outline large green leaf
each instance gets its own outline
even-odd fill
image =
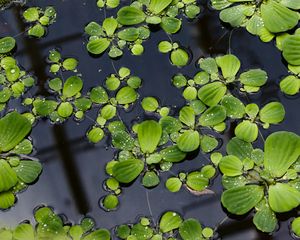
[[[233,155],[238,157],[239,159],[243,160],[247,158],[251,158],[251,154],[253,150],[251,143],[246,142],[236,137],[233,137],[228,143],[226,147],[226,150],[229,155]]]
[[[241,74],[239,78],[242,84],[253,87],[259,87],[264,85],[267,81],[268,77],[266,72],[260,69],[252,69],[248,71]]]
[[[285,115],[285,111],[284,107],[281,103],[277,102],[272,102],[266,105],[260,110],[259,115],[261,121],[267,123],[274,124],[279,123],[284,120]]]
[[[7,209],[13,206],[15,202],[15,197],[13,193],[9,191],[5,192],[0,192],[0,209]]]
[[[219,67],[221,68],[223,77],[227,79],[231,79],[235,77],[240,68],[241,64],[239,60],[236,56],[232,55],[223,55],[225,56],[218,57],[217,56],[216,61]]]
[[[225,94],[227,90],[226,86],[223,83],[219,82],[212,82],[214,83],[210,83],[200,88],[198,92],[198,98],[204,103],[209,106],[213,106],[217,104],[218,104]]]
[[[180,110],[179,115],[179,120],[183,123],[189,127],[193,128],[195,124],[195,113],[192,107],[188,106],[185,106]]]
[[[182,222],[182,218],[177,213],[173,212],[168,212],[164,213],[160,220],[159,227],[161,232],[166,233],[176,229],[179,228]]]
[[[226,119],[226,111],[224,107],[219,105],[218,105],[211,107],[204,112],[199,119],[199,123],[203,126],[214,126],[222,122]]]
[[[191,219],[186,219],[181,225],[179,228],[179,233],[182,239],[185,240],[201,240],[203,239],[202,234],[202,227],[200,223],[195,219],[189,218]]]
[[[74,96],[80,92],[83,86],[83,82],[82,79],[76,76],[72,76],[68,78],[64,84],[63,91],[63,96],[67,98],[73,97]]]
[[[270,208],[268,204],[264,198],[255,208],[256,210],[256,212],[253,219],[253,223],[255,224],[256,228],[263,232],[271,233],[272,232],[276,229],[277,223],[278,222],[275,214]]]
[[[97,39],[94,39],[89,41],[86,47],[89,53],[96,54],[96,55],[101,54],[109,47],[110,43],[110,41],[106,38],[101,38]]]
[[[264,150],[265,151],[264,158],[264,166],[270,173],[274,177],[280,177],[284,175],[288,169],[298,158],[300,154],[300,137],[293,133],[287,132],[281,131],[283,132],[277,132],[270,135],[266,140]]]
[[[137,8],[129,6],[127,6],[120,9],[117,14],[117,19],[120,24],[125,25],[133,25],[138,24],[144,21],[146,16],[144,12],[141,10]]]
[[[298,35],[289,36],[283,43],[282,49],[284,57],[287,62],[292,65],[300,65],[300,35],[296,34]]]
[[[179,31],[181,27],[181,20],[178,19],[173,17],[163,17],[160,25],[166,33],[171,34],[173,34]]]
[[[262,186],[252,185],[245,185],[247,186],[235,187],[237,188],[232,188],[223,192],[221,199],[222,203],[227,210],[233,214],[242,215],[248,212],[260,202],[264,195],[264,190]]]
[[[226,111],[226,115],[231,118],[235,118],[238,119],[243,117],[245,113],[245,107],[243,103],[237,98],[231,95],[226,95],[222,98],[221,105],[225,107]]]
[[[245,120],[238,124],[238,125],[235,129],[235,135],[240,139],[246,142],[253,142],[257,139],[258,135],[258,126],[254,123],[248,120]]]
[[[3,37],[5,38],[0,38],[0,54],[4,54],[10,52],[15,46],[16,42],[14,38],[10,37]]]
[[[251,6],[243,5],[238,5],[222,10],[220,13],[220,19],[224,22],[228,23],[233,27],[237,27],[241,26],[245,19],[246,19],[246,15],[244,13],[250,9],[251,9]]]
[[[29,184],[33,182],[37,179],[40,174],[42,169],[42,165],[39,162],[35,161],[30,161],[24,160],[19,162],[21,163],[16,167],[14,169],[19,179],[23,182]]]
[[[129,159],[127,160],[126,160],[116,163],[113,168],[113,175],[119,182],[124,183],[129,183],[136,179],[144,169],[144,164],[141,160],[135,159]]]
[[[119,104],[129,104],[135,102],[138,96],[138,95],[134,89],[128,86],[126,86],[122,88],[117,92],[116,99]]]
[[[223,157],[219,163],[219,167],[221,171],[224,175],[232,177],[241,175],[243,172],[243,164],[241,160],[237,157],[233,155],[229,155],[224,157]]]
[[[265,27],[271,32],[275,33],[284,32],[291,29],[296,26],[299,20],[299,17],[297,13],[291,10],[279,3],[275,1],[266,1],[268,2],[262,4],[261,7],[261,12],[262,18],[264,22]]]
[[[24,139],[28,134],[31,130],[31,126],[30,122],[26,118],[15,111],[10,113],[9,113],[4,117],[0,120],[0,152],[6,152],[12,149]]]
[[[268,192],[269,196],[269,204],[271,208],[274,212],[287,212],[297,207],[300,203],[300,191],[299,191],[295,188],[287,184],[281,183],[276,183],[275,185],[271,185]]]
[[[14,240],[35,240],[35,236],[34,229],[31,224],[23,223],[17,226],[13,233],[13,236]]]
[[[149,120],[142,122],[138,127],[138,139],[141,149],[144,153],[150,153],[154,152],[161,138],[162,134],[162,128],[160,124],[153,120]]]
[[[159,14],[160,13],[171,4],[172,0],[152,0],[150,1],[149,10],[155,14]]]
[[[292,223],[291,227],[293,232],[299,237],[300,237],[300,217],[295,218],[292,222]]]
[[[189,174],[188,174],[186,183],[188,187],[192,189],[192,190],[199,191],[203,191],[209,184],[209,180],[206,176],[205,178],[202,173],[195,171],[197,172],[193,172]]]
[[[177,145],[180,150],[184,152],[191,152],[195,150],[199,147],[200,141],[200,136],[198,132],[199,131],[190,130],[186,130],[177,140]]]
[[[170,146],[160,151],[161,157],[162,157],[164,161],[169,162],[178,162],[182,161],[186,157],[186,153],[182,151],[175,145],[174,146]]]
[[[0,159],[0,192],[7,191],[16,185],[18,181],[17,178],[17,176],[15,172],[7,162],[6,160]]]

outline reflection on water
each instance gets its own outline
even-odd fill
[[[108,213],[99,208],[98,201],[105,193],[102,187],[102,183],[106,177],[104,170],[105,164],[115,156],[112,148],[107,149],[104,143],[94,146],[88,143],[84,136],[86,131],[93,123],[88,118],[79,124],[71,120],[62,125],[53,126],[47,121],[41,121],[33,130],[32,134],[36,148],[36,156],[43,162],[44,169],[39,181],[17,197],[20,201],[11,210],[0,213],[0,225],[14,225],[25,219],[32,220],[32,212],[35,207],[41,204],[53,206],[57,212],[65,214],[70,219],[78,221],[84,213],[94,218],[99,226],[109,228],[122,223],[132,222],[139,216],[153,214],[154,219],[158,219],[162,212],[169,210],[177,211],[187,217],[197,218],[206,226],[216,226],[226,215],[220,203],[221,189],[220,177],[216,178],[211,188],[217,194],[196,197],[183,190],[175,194],[167,191],[163,184],[169,174],[161,174],[161,184],[153,190],[143,188],[138,179],[130,188],[124,189],[120,199],[120,208],[115,212]],[[154,96],[159,98],[162,105],[182,106],[184,102],[178,90],[170,85],[172,76],[180,71],[189,76],[196,74],[196,63],[199,57],[211,55],[224,54],[230,51],[241,59],[243,70],[258,67],[265,69],[270,75],[268,86],[262,89],[261,94],[253,95],[250,100],[262,105],[275,99],[283,102],[287,112],[286,119],[282,124],[263,131],[265,137],[273,131],[284,130],[300,133],[298,126],[300,115],[292,111],[299,105],[299,99],[288,99],[280,93],[277,84],[280,78],[288,72],[281,60],[280,53],[272,43],[263,43],[256,37],[250,35],[243,29],[232,30],[220,24],[217,13],[206,8],[198,21],[190,23],[184,20],[184,26],[180,33],[171,37],[193,52],[193,59],[190,65],[180,70],[171,66],[167,55],[160,54],[157,50],[157,44],[162,40],[167,40],[167,36],[161,31],[155,32],[145,44],[145,54],[141,57],[135,57],[127,53],[118,61],[113,61],[116,68],[123,66],[129,67],[135,75],[142,77],[144,82],[140,92],[142,96]],[[100,21],[104,16],[104,12],[96,8],[94,1],[82,0],[54,0],[50,3],[58,10],[57,22],[48,28],[48,34],[46,38],[39,40],[30,39],[19,32],[24,32],[26,27],[21,18],[21,6],[0,13],[0,36],[7,35],[17,36],[18,48],[16,54],[21,65],[36,76],[39,82],[36,92],[40,95],[48,95],[44,85],[50,76],[45,60],[51,48],[61,48],[63,56],[71,56],[79,59],[79,71],[85,81],[85,91],[96,85],[102,84],[105,76],[114,72],[110,58],[105,54],[100,58],[91,58],[85,50],[83,31],[84,25],[93,20]],[[296,211],[278,217],[282,220],[279,231],[272,237],[256,231],[250,215],[237,218],[232,215],[219,229],[220,235],[229,240],[252,239],[290,239],[288,225],[290,217],[297,216]],[[172,172],[195,170],[207,162],[206,157],[200,154],[193,159],[173,167]],[[137,116],[142,114],[140,107],[136,107],[128,113],[120,113],[128,126]],[[28,5],[45,7],[50,1],[32,0]],[[234,126],[230,126],[223,138],[225,142],[232,137]],[[87,113],[92,119],[97,112]],[[109,10],[106,14],[111,14],[115,11]]]

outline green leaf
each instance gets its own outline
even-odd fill
[[[102,201],[103,207],[108,211],[116,209],[119,203],[118,197],[117,196],[113,194],[108,194],[110,195],[105,196]]]
[[[122,105],[129,104],[135,102],[138,96],[138,95],[134,89],[128,86],[126,86],[122,88],[117,92],[116,99],[119,104],[124,104]]]
[[[295,94],[299,93],[300,87],[300,79],[295,76],[291,75],[290,75],[281,80],[280,85],[280,90],[284,93],[288,95],[297,95]]]
[[[239,78],[240,82],[245,85],[253,87],[260,87],[264,85],[267,81],[268,77],[266,72],[260,69],[253,69],[251,70],[250,70],[241,74]]]
[[[271,233],[272,232],[275,230],[278,222],[275,214],[270,208],[267,202],[264,199],[255,207],[256,211],[256,212],[253,219],[253,223],[255,224],[256,228],[263,232]]]
[[[180,110],[179,115],[179,120],[186,125],[191,128],[193,128],[195,124],[195,113],[192,107],[189,106],[185,106]]]
[[[149,6],[149,10],[155,14],[159,14],[160,13],[169,6],[172,2],[172,0],[151,0]]]
[[[39,162],[35,161],[32,161],[22,160],[18,166],[14,168],[15,171],[19,179],[23,182],[28,184],[32,183],[37,179],[40,174],[42,170],[42,166]]]
[[[233,27],[238,27],[242,25],[246,18],[246,15],[244,14],[247,10],[251,9],[251,6],[242,5],[238,5],[222,10],[220,13],[220,19],[224,22],[228,23]]]
[[[23,16],[27,22],[33,22],[38,20],[39,18],[39,9],[36,7],[31,7],[27,9],[26,9],[23,14]]]
[[[144,164],[141,160],[135,159],[130,159],[126,160],[116,163],[113,168],[113,175],[116,179],[117,180],[122,183],[129,183],[135,180],[140,174],[143,170],[144,168]]]
[[[45,35],[45,31],[44,27],[41,24],[37,24],[33,26],[34,27],[29,28],[28,33],[29,36],[31,36],[39,38],[43,37]]]
[[[99,86],[94,88],[93,88],[90,93],[90,98],[92,101],[93,102],[97,104],[102,104],[107,103],[109,98],[107,93],[105,89],[103,87]]]
[[[168,212],[164,213],[160,220],[159,224],[160,230],[162,233],[166,233],[176,229],[179,228],[182,223],[182,218],[177,213],[168,211],[170,212]]]
[[[209,179],[203,176],[204,175],[200,172],[193,172],[187,175],[187,179],[186,183],[188,187],[196,191],[203,191],[209,184]]]
[[[16,185],[18,181],[17,176],[15,172],[5,160],[1,159],[0,160],[0,193],[9,190]]]
[[[103,53],[110,45],[110,41],[106,38],[100,38],[98,39],[94,39],[89,41],[87,45],[87,49],[90,53],[98,55]]]
[[[224,157],[223,157],[219,163],[219,167],[222,173],[227,176],[232,177],[242,175],[243,171],[243,164],[241,160],[237,157],[233,155],[229,155]]]
[[[233,155],[237,157],[241,160],[243,161],[244,159],[249,158],[251,159],[251,155],[253,150],[251,143],[246,142],[236,137],[233,137],[229,142],[226,147],[226,152],[227,150],[228,155]]]
[[[44,117],[49,115],[55,111],[57,107],[58,103],[52,100],[48,100],[42,99],[44,100],[39,99],[36,99],[33,103],[34,109],[37,115]]]
[[[118,32],[118,38],[119,38],[126,41],[132,42],[138,39],[139,35],[139,30],[140,29],[136,28],[130,27],[132,28],[127,28]]]
[[[68,58],[63,61],[63,65],[64,69],[70,71],[74,71],[76,68],[78,64],[78,61],[74,58]]]
[[[146,240],[150,239],[153,235],[153,229],[151,227],[143,225],[142,223],[138,223],[134,225],[133,226],[131,230],[131,236],[132,236],[136,237],[133,239]]]
[[[195,150],[199,147],[200,141],[200,137],[198,131],[191,130],[187,130],[182,135],[181,134],[177,140],[177,145],[180,150],[184,152],[191,152]]]
[[[0,209],[7,209],[13,206],[15,202],[15,197],[13,193],[9,191],[7,192],[0,192]]]
[[[132,138],[130,134],[123,130],[119,130],[112,133],[112,140],[113,146],[119,149],[126,150],[132,150],[135,145],[134,143],[134,139]]]
[[[142,152],[146,153],[150,153],[154,152],[161,138],[162,134],[162,128],[160,124],[155,121],[151,120],[149,120],[142,122],[138,127],[138,139]]]
[[[241,65],[239,60],[236,56],[232,55],[223,55],[225,56],[217,57],[216,59],[217,65],[221,68],[222,74],[226,79],[230,79],[234,78],[239,70]]]
[[[260,110],[259,115],[261,121],[266,123],[273,124],[279,123],[284,120],[285,115],[285,111],[284,107],[281,103],[277,102],[271,102],[266,105]]]
[[[300,203],[300,192],[295,188],[287,184],[283,183],[276,183],[275,185],[271,185],[268,192],[269,196],[269,204],[271,208],[274,212],[287,212],[297,207]]]
[[[144,186],[148,188],[151,188],[157,186],[160,182],[158,175],[153,171],[148,171],[150,172],[146,172],[142,180],[143,187]]]
[[[296,217],[298,218],[295,218],[292,222],[291,228],[294,233],[299,237],[300,235],[300,217]]]
[[[283,43],[282,49],[283,53],[283,56],[288,63],[292,65],[300,65],[300,44],[299,46],[300,40],[300,36],[299,34],[295,34],[297,35],[289,36]]]
[[[64,84],[63,89],[63,95],[65,98],[69,98],[74,96],[81,91],[82,87],[83,87],[83,83],[82,79],[76,76],[72,76],[68,78]]]
[[[173,17],[163,17],[160,25],[165,32],[169,34],[173,34],[179,31],[181,27],[181,20],[178,19]]]
[[[178,132],[182,127],[182,125],[180,121],[176,118],[169,116],[165,116],[167,117],[162,117],[159,121],[160,125],[161,124],[163,131],[165,131],[169,134],[176,132]]]
[[[157,98],[151,97],[147,97],[143,99],[141,104],[144,110],[149,112],[153,112],[156,111],[159,106],[159,104],[157,100],[155,99]]]
[[[223,83],[219,82],[212,82],[214,83],[210,83],[200,88],[198,92],[198,98],[204,103],[209,106],[213,106],[218,104],[225,94],[227,90],[227,88]]]
[[[107,35],[108,36],[112,36],[117,28],[118,26],[118,21],[111,17],[110,18],[106,18],[103,22],[102,26],[105,31]]]
[[[181,189],[182,183],[180,179],[175,177],[173,177],[169,178],[166,182],[166,188],[171,192],[177,192]]]
[[[225,189],[229,189],[238,187],[243,186],[245,186],[247,183],[247,179],[243,176],[242,175],[234,177],[229,177],[225,175],[223,175],[222,178],[222,184]]]
[[[14,111],[14,112],[9,113],[4,117],[0,119],[0,152],[6,152],[12,149],[22,141],[28,134],[31,130],[31,125],[27,118]]]
[[[19,224],[15,229],[13,233],[13,238],[16,240],[25,240],[23,239],[30,240],[35,240],[35,234],[34,229],[31,224],[23,223],[21,224]]]
[[[166,149],[161,150],[160,152],[162,159],[166,162],[170,162],[174,163],[176,162],[180,162],[185,159],[186,155],[186,153],[182,151],[175,145],[174,146],[170,146],[165,148]]]
[[[264,26],[271,32],[276,33],[284,32],[289,30],[295,27],[299,21],[299,17],[297,13],[287,8],[281,4],[275,1],[269,1],[267,2],[262,4],[261,7],[261,12],[262,18],[264,22]]]
[[[94,239],[101,240],[109,240],[111,239],[110,232],[108,230],[104,229],[98,229],[96,230],[91,233],[90,233],[83,238],[82,240],[96,240]]]
[[[250,142],[249,143],[253,142],[257,139],[258,135],[258,125],[257,127],[256,123],[252,123],[252,122],[248,120],[245,120],[238,124],[234,131],[236,136],[240,139],[246,142]]]
[[[162,53],[167,53],[171,51],[172,49],[172,43],[171,43],[167,41],[161,41],[158,46],[159,51]]]
[[[71,103],[67,102],[62,102],[59,106],[57,110],[58,115],[63,118],[67,118],[71,116],[73,112],[73,107]]]
[[[0,54],[5,54],[9,52],[15,48],[16,42],[14,38],[10,37],[3,37],[5,38],[0,38]]]
[[[243,117],[245,113],[245,107],[243,103],[237,98],[231,95],[226,95],[222,98],[221,105],[225,107],[226,111],[226,115],[231,118],[238,119],[243,118]]]
[[[189,54],[183,49],[179,48],[177,49],[172,51],[171,54],[170,58],[172,63],[173,64],[178,67],[182,67],[187,65],[189,61]]]
[[[215,137],[206,135],[205,135],[201,137],[201,144],[200,142],[201,149],[203,152],[208,153],[214,150],[218,145],[218,141]]]
[[[237,188],[232,188],[223,192],[221,199],[221,201],[225,208],[230,212],[237,215],[242,215],[248,212],[260,202],[264,195],[263,187],[255,185],[245,185],[247,186],[235,187]]]
[[[179,229],[179,233],[182,239],[185,240],[201,240],[203,239],[202,234],[202,228],[201,224],[195,219],[191,218],[190,219],[186,219],[181,225]]]
[[[135,25],[143,22],[144,21],[146,16],[144,12],[141,10],[137,8],[129,6],[127,6],[120,9],[117,14],[117,19],[120,24],[125,25]]]
[[[204,112],[199,119],[199,123],[203,126],[214,126],[222,122],[226,119],[226,111],[224,107],[219,105],[218,105],[211,107]]]
[[[91,36],[101,36],[99,35],[103,34],[103,32],[102,28],[98,23],[94,22],[90,22],[85,28],[85,33]]]
[[[300,154],[300,137],[293,133],[281,131],[281,132],[272,133],[266,140],[265,145],[264,152],[265,150],[264,159],[264,166],[266,170],[270,172],[273,177],[281,177],[285,174],[288,169],[298,158]]]
[[[90,142],[94,143],[98,143],[99,142],[103,139],[104,135],[104,131],[100,128],[94,128],[90,130],[87,134],[87,136]]]
[[[105,120],[109,120],[115,117],[116,115],[116,111],[117,111],[115,106],[108,104],[106,105],[101,109],[100,114],[101,112],[101,118],[102,116]]]

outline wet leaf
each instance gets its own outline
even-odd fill
[[[177,49],[172,51],[171,54],[170,58],[172,63],[173,64],[178,67],[182,67],[187,65],[189,60],[189,56],[187,52],[183,49],[179,48]]]
[[[222,98],[221,105],[225,107],[227,116],[231,118],[239,119],[244,117],[245,111],[245,107],[243,103],[237,98],[231,95],[226,95]]]
[[[181,27],[181,21],[179,19],[172,17],[163,17],[160,25],[165,32],[169,34],[173,34],[179,31]]]
[[[231,79],[235,77],[240,68],[240,64],[241,65],[239,60],[236,56],[232,55],[223,55],[225,56],[217,57],[216,59],[217,65],[221,68],[222,72],[222,75],[227,79]]]
[[[240,139],[246,142],[250,142],[249,143],[253,142],[257,139],[258,135],[258,126],[254,123],[248,120],[245,120],[238,124],[234,131],[236,136]]]
[[[243,171],[243,164],[241,160],[235,156],[231,155],[229,155],[224,157],[223,157],[219,163],[219,167],[222,173],[227,176],[232,177],[242,175]]]
[[[261,121],[267,123],[274,124],[279,123],[284,120],[285,115],[285,111],[284,107],[281,103],[277,102],[271,102],[266,105],[260,110],[259,115]]]
[[[171,192],[177,192],[181,189],[182,183],[180,179],[175,177],[173,177],[169,178],[166,182],[166,188]]]
[[[144,21],[146,16],[145,16],[144,12],[139,9],[129,6],[127,6],[120,9],[117,14],[117,19],[120,24],[125,25],[135,25],[140,23]]]
[[[13,238],[16,240],[25,240],[23,239],[30,240],[35,240],[35,234],[34,229],[31,224],[21,223],[23,224],[19,224],[15,229],[13,233]]]
[[[146,153],[150,153],[154,152],[159,142],[162,135],[162,128],[160,124],[155,121],[151,120],[147,120],[139,124],[138,131],[138,139],[142,152]]]
[[[179,229],[179,233],[182,239],[185,240],[201,240],[203,239],[202,234],[202,228],[200,223],[195,219],[189,218],[191,219],[184,220]]]
[[[176,162],[180,162],[185,159],[186,155],[186,153],[182,151],[175,145],[174,146],[170,146],[160,151],[161,156],[163,160],[167,162],[171,162],[175,163]]]
[[[15,48],[16,42],[14,38],[10,37],[3,37],[5,38],[0,38],[0,54],[4,54],[9,52]]]
[[[100,128],[94,128],[90,130],[87,134],[87,136],[90,142],[94,143],[98,143],[99,142],[103,139],[104,135],[104,133],[102,129]]]
[[[144,187],[151,188],[157,186],[160,182],[158,175],[154,172],[152,171],[148,171],[150,172],[146,172],[144,176],[143,175],[142,183]]]
[[[165,213],[164,213],[160,220],[159,224],[160,230],[162,233],[166,233],[176,229],[179,228],[182,223],[182,218],[177,213],[173,212],[167,212]]]
[[[209,106],[214,106],[218,104],[221,100],[225,94],[227,90],[226,86],[223,83],[219,82],[212,82],[214,83],[210,83],[200,88],[198,92],[198,98],[204,103]]]
[[[42,166],[39,162],[35,161],[32,161],[22,160],[18,166],[14,168],[14,170],[21,181],[28,184],[32,183],[37,179],[40,174],[42,170]]]
[[[193,172],[187,175],[187,180],[186,182],[187,186],[193,190],[197,191],[199,192],[204,190],[209,184],[209,179],[203,176],[204,175],[200,172]]]
[[[129,183],[135,180],[140,174],[143,170],[144,168],[144,164],[141,160],[135,159],[128,159],[130,160],[126,160],[119,162],[116,163],[113,168],[113,175],[116,179],[117,180],[122,183]]]
[[[177,140],[177,145],[180,150],[184,152],[191,152],[195,150],[199,147],[200,141],[200,137],[198,131],[190,130],[186,130]]]
[[[0,159],[0,180],[1,178],[0,185],[0,193],[4,192],[9,190],[16,185],[18,181],[17,176],[15,172],[7,162],[6,160]]]
[[[217,105],[207,109],[201,116],[199,119],[199,123],[203,126],[214,126],[222,122],[226,119],[226,111],[224,107],[219,105]]]
[[[64,84],[63,89],[63,95],[65,98],[69,98],[74,96],[81,91],[82,87],[83,87],[83,83],[82,79],[76,76],[72,76],[68,78]]]
[[[172,0],[151,0],[149,6],[149,10],[155,14],[159,14],[160,13],[171,4]]]
[[[7,209],[13,206],[15,202],[15,197],[13,193],[9,191],[7,192],[0,192],[0,209]]]
[[[134,89],[128,86],[124,86],[126,87],[121,88],[118,92],[116,96],[116,100],[117,100],[119,104],[129,104],[135,102],[138,96],[138,95]]]
[[[291,227],[293,232],[299,237],[300,235],[300,217],[295,218],[292,222],[292,224]]]
[[[255,224],[256,228],[263,232],[271,233],[271,232],[275,231],[277,224],[277,219],[275,214],[270,208],[268,204],[265,200],[263,200],[255,207],[256,211],[256,212],[253,219],[253,223]]]
[[[106,38],[98,38],[100,39],[95,39],[88,42],[87,47],[87,49],[90,53],[98,55],[103,53],[110,45],[110,41]]]

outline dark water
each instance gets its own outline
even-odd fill
[[[133,222],[141,215],[151,216],[150,209],[156,220],[166,210],[177,211],[187,218],[192,217],[199,219],[204,225],[214,227],[226,216],[220,203],[221,188],[220,177],[215,179],[211,188],[217,194],[197,197],[183,190],[175,194],[167,191],[163,185],[170,173],[161,174],[161,184],[153,190],[146,190],[138,180],[130,187],[124,189],[120,199],[120,207],[117,212],[105,213],[98,205],[99,198],[106,194],[102,187],[102,183],[106,178],[103,166],[114,157],[114,150],[110,148],[106,149],[107,144],[103,142],[95,146],[88,143],[84,136],[87,129],[94,123],[90,120],[86,119],[79,124],[71,120],[62,125],[56,126],[50,125],[48,121],[40,121],[33,130],[32,135],[36,149],[36,156],[42,161],[44,169],[39,181],[18,196],[19,202],[8,212],[0,212],[0,226],[13,226],[25,219],[32,220],[32,211],[37,205],[44,204],[54,207],[56,212],[65,214],[70,221],[79,221],[84,214],[94,217],[99,227],[111,228],[122,223]],[[196,64],[198,57],[230,53],[238,56],[242,63],[242,70],[253,68],[264,68],[269,74],[268,85],[263,88],[260,93],[252,96],[250,100],[262,105],[274,100],[282,101],[287,111],[285,122],[262,131],[265,137],[274,131],[282,130],[293,131],[300,135],[299,124],[300,120],[299,107],[300,102],[299,97],[287,98],[278,89],[278,81],[287,74],[287,69],[282,60],[281,55],[272,42],[266,44],[242,29],[233,30],[220,23],[217,12],[209,10],[204,3],[201,16],[194,22],[185,21],[182,30],[171,38],[192,50],[193,58],[190,65],[180,70],[170,65],[168,57],[157,52],[157,44],[162,40],[167,40],[166,34],[161,31],[155,32],[145,44],[145,53],[140,57],[131,56],[127,51],[119,61],[113,61],[116,68],[123,66],[129,67],[133,74],[143,78],[143,86],[139,91],[142,96],[157,96],[163,105],[183,106],[184,102],[180,95],[180,91],[171,85],[171,77],[179,71],[192,77],[197,71]],[[50,49],[60,48],[64,57],[76,57],[79,61],[79,72],[83,75],[85,92],[93,86],[102,84],[106,76],[114,72],[112,62],[106,54],[99,58],[91,58],[85,49],[83,31],[84,26],[91,21],[101,22],[105,13],[97,8],[94,0],[37,0],[28,2],[28,6],[41,6],[54,5],[58,13],[57,22],[50,26],[47,37],[40,40],[29,39],[25,34],[18,35],[25,27],[20,17],[22,8],[14,8],[0,13],[0,36],[10,35],[16,36],[18,48],[16,54],[19,63],[39,78],[39,84],[36,90],[39,94],[45,94],[44,82],[50,77],[45,60]],[[280,215],[280,228],[272,237],[256,231],[250,215],[238,218],[232,217],[219,228],[220,235],[226,240],[291,239],[288,228],[289,218],[297,215],[297,210],[286,215]],[[200,153],[195,159],[173,167],[173,172],[194,170],[209,162]],[[129,113],[120,113],[127,124],[132,123],[137,115],[142,115],[141,107],[137,106]],[[225,143],[232,135],[232,129],[228,129],[224,137]],[[95,119],[95,111],[87,114]],[[115,11],[106,11],[107,17]],[[147,194],[151,208],[148,207]]]

